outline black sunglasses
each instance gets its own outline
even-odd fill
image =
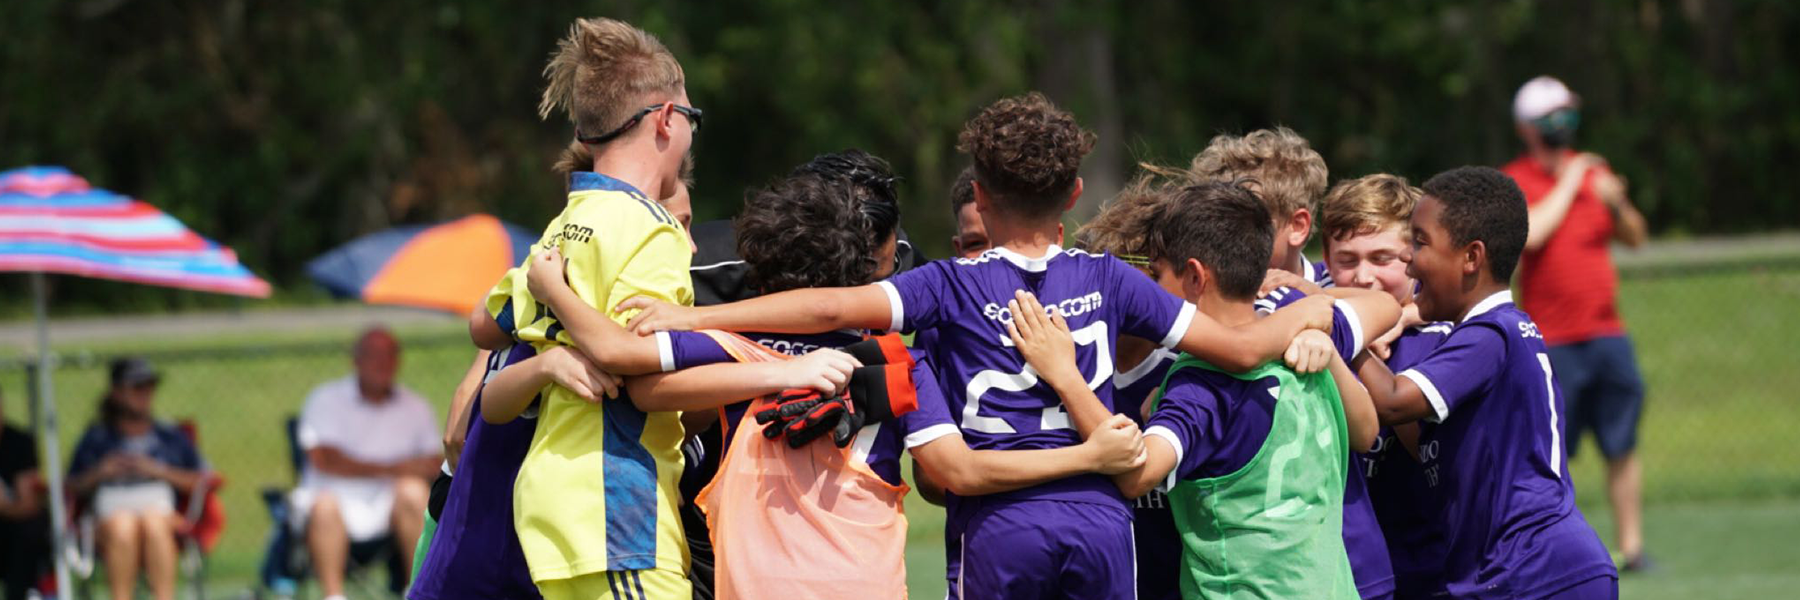
[[[645,116],[662,108],[662,103],[644,108],[628,119],[617,128],[607,133],[596,136],[577,136],[577,140],[584,144],[597,145],[605,143],[620,136],[633,127]],[[703,117],[703,111],[697,108],[676,104],[672,104],[673,110],[689,119],[694,132],[698,133],[702,127]]]

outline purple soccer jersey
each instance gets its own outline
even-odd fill
[[[874,472],[890,485],[902,484],[901,459],[903,451],[958,432],[950,419],[929,358],[918,352],[913,353],[917,361],[912,370],[917,394],[918,408],[889,422],[866,425],[852,443],[857,453]],[[840,348],[862,340],[861,334],[842,331],[822,334],[773,334],[751,333],[741,335],[778,353],[796,357],[823,348]],[[690,332],[669,332],[667,340],[674,368],[679,369],[734,360],[709,335]],[[732,426],[722,448],[730,449],[731,437],[737,434],[737,424],[751,404],[747,401],[725,406],[725,417]]]
[[[534,599],[540,596],[530,576],[514,527],[512,512],[514,482],[535,430],[535,418],[522,416],[507,424],[490,424],[479,418],[471,419],[464,446],[435,534],[417,577],[407,596],[410,600],[437,600],[489,598]],[[520,343],[490,356],[486,379],[504,368],[536,355],[531,344]],[[478,394],[471,409],[479,416],[481,399]]]
[[[1155,489],[1133,501],[1133,534],[1136,552],[1137,596],[1138,600],[1179,599],[1179,580],[1182,546],[1175,527],[1173,513],[1163,490]],[[1144,423],[1141,406],[1162,383],[1179,354],[1166,348],[1157,348],[1137,365],[1114,376],[1115,394],[1121,409],[1142,427]]]
[[[1422,427],[1419,451],[1426,484],[1438,501],[1437,521],[1448,543],[1445,559],[1446,589],[1455,597],[1529,597],[1534,593],[1553,591],[1598,577],[1618,577],[1605,547],[1574,505],[1574,490],[1564,467],[1560,425],[1563,405],[1540,331],[1528,316],[1513,304],[1510,291],[1502,291],[1477,303],[1434,352],[1399,376],[1412,380],[1423,392],[1433,412]]]
[[[1329,288],[1335,286],[1334,280],[1327,269],[1325,261],[1305,261],[1303,256],[1304,271],[1301,275],[1306,279],[1321,287]]]
[[[1195,308],[1167,293],[1139,272],[1110,256],[1051,246],[1042,258],[1028,258],[1004,248],[992,249],[975,259],[938,260],[877,284],[887,291],[893,312],[891,329],[907,331],[935,329],[938,335],[927,350],[934,360],[950,413],[971,448],[998,450],[1058,448],[1081,443],[1058,396],[1040,381],[1011,343],[1005,328],[1012,318],[1007,306],[1018,290],[1032,291],[1049,310],[1059,310],[1074,335],[1077,364],[1097,396],[1112,412],[1121,412],[1113,402],[1113,345],[1121,332],[1171,347],[1187,330]],[[1128,504],[1108,477],[1090,473],[995,496],[1016,499],[1051,499],[1127,508]]]
[[[993,249],[976,258],[935,261],[878,284],[888,293],[892,315],[890,330],[933,332],[914,341],[934,359],[950,413],[970,448],[986,450],[1042,449],[1072,446],[1081,442],[1056,394],[1041,383],[1012,345],[1004,327],[1013,318],[1006,306],[1018,290],[1031,291],[1049,310],[1058,310],[1067,321],[1076,343],[1076,361],[1100,401],[1113,411],[1113,345],[1120,332],[1171,346],[1188,330],[1195,308],[1168,294],[1136,270],[1114,258],[1051,246],[1041,258],[1029,258],[1004,248]],[[1131,560],[1130,508],[1109,477],[1089,473],[1002,494],[948,500],[947,543],[957,540],[950,573],[958,598],[1002,597],[1018,577],[1051,585],[1076,587],[1099,580],[1105,597],[1133,594],[1133,570],[1114,568]],[[1019,553],[996,541],[1030,533],[1013,528],[997,512],[1033,510],[1020,504],[1081,514],[1035,527],[1062,541],[1049,553]]]
[[[1383,427],[1377,449],[1359,456],[1355,466],[1361,470],[1366,483],[1370,502],[1386,542],[1393,569],[1396,598],[1429,598],[1443,590],[1444,538],[1429,515],[1437,508],[1428,499],[1423,472],[1418,462],[1398,440],[1391,428]],[[1410,327],[1390,345],[1391,352],[1386,362],[1393,371],[1399,372],[1420,362],[1442,342],[1451,329],[1451,324],[1439,322]]]

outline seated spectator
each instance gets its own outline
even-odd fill
[[[122,358],[111,363],[109,392],[101,399],[96,422],[89,426],[78,443],[70,466],[70,485],[98,523],[97,543],[113,600],[132,600],[141,570],[155,600],[171,600],[175,594],[178,555],[177,532],[184,524],[176,508],[178,494],[186,494],[202,480],[206,467],[192,441],[173,425],[155,420],[150,409],[161,377],[147,361],[137,358]]]
[[[0,416],[0,582],[4,582],[4,600],[25,600],[27,592],[45,570],[49,553],[49,523],[45,514],[45,488],[40,476],[36,441],[28,431],[5,424]],[[0,408],[5,404],[0,395]]]
[[[412,564],[414,545],[421,532],[431,478],[438,472],[443,450],[432,408],[418,395],[395,382],[400,356],[399,342],[386,328],[370,328],[360,336],[352,354],[356,374],[319,385],[309,395],[299,423],[298,437],[308,463],[292,499],[295,529],[303,534],[314,571],[326,600],[342,600],[343,581],[353,542],[359,552],[380,548],[374,542],[390,541],[404,564]]]

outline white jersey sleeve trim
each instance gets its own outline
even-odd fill
[[[1425,395],[1434,412],[1433,416],[1427,417],[1426,421],[1441,422],[1448,416],[1449,412],[1447,404],[1439,391],[1435,386],[1423,373],[1413,369],[1409,369],[1398,374],[1415,382]]]
[[[949,435],[960,434],[960,430],[956,425],[948,423],[938,423],[913,432],[905,436],[903,441],[905,448],[910,449],[919,447]]]
[[[1158,490],[1167,493],[1172,490],[1178,480],[1178,476],[1184,453],[1184,449],[1179,439],[1173,431],[1160,425],[1150,427],[1142,433],[1146,436],[1153,436],[1164,439],[1174,451],[1175,455],[1174,463],[1163,483],[1158,486]]]
[[[900,331],[903,325],[904,310],[903,301],[896,288],[890,281],[880,281],[875,284],[885,292],[888,298],[891,312],[890,323],[888,331]]]
[[[1343,314],[1351,330],[1354,352],[1360,352],[1365,346],[1366,341],[1358,313],[1351,304],[1342,299],[1334,300],[1334,307]]]
[[[1159,344],[1164,347],[1174,347],[1180,342],[1191,326],[1197,308],[1192,302],[1184,302],[1171,328]]]
[[[676,370],[675,360],[673,355],[672,338],[668,332],[664,331],[657,331],[654,337],[657,348],[661,370],[663,372],[668,372]]]

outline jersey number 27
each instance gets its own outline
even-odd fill
[[[977,373],[968,383],[966,389],[966,403],[962,412],[961,429],[991,434],[1014,434],[1017,430],[1002,417],[980,415],[980,399],[992,390],[1016,392],[1030,389],[1039,383],[1038,373],[1028,363],[1022,372],[1011,373],[995,370],[985,370]],[[1104,321],[1097,321],[1089,325],[1070,332],[1076,346],[1094,346],[1095,369],[1088,381],[1089,389],[1096,389],[1112,375],[1113,367],[1107,325]],[[1070,420],[1060,401],[1041,409],[1040,429],[1045,430],[1070,428]],[[1004,347],[1014,347],[1010,337],[1000,336]]]

